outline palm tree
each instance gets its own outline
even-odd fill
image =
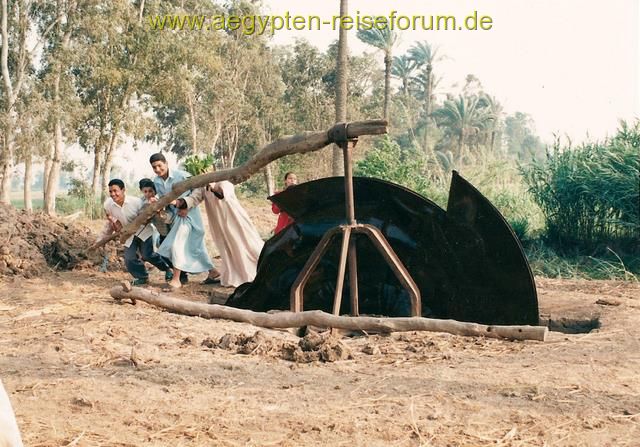
[[[412,86],[414,91],[414,96],[419,99],[426,100],[426,93],[425,86],[427,82],[427,73],[422,72],[417,75],[411,78],[410,91]],[[431,101],[435,98],[433,94],[439,84],[443,78],[438,76],[431,72],[429,82],[431,94]],[[431,110],[433,103],[431,102],[430,105],[430,110]]]
[[[431,113],[431,106],[433,87],[433,79],[432,75],[434,62],[442,59],[437,57],[437,49],[431,46],[426,40],[422,42],[417,42],[414,46],[409,49],[410,58],[415,62],[416,66],[423,69],[423,84],[425,95],[425,103],[424,107],[425,117],[425,134],[424,138],[425,152],[428,151],[428,130],[429,120]]]
[[[395,56],[393,59],[391,74],[402,81],[402,93],[406,96],[409,92],[409,82],[411,78],[416,67],[415,62],[409,57],[405,55],[399,56],[401,57]]]
[[[500,122],[500,118],[502,114],[502,106],[496,98],[492,96],[486,94],[482,94],[479,99],[479,106],[485,108],[488,116],[492,118],[490,127],[491,131],[490,142],[489,149],[492,154],[494,150],[496,136],[498,132],[498,123]]]
[[[392,65],[393,59],[392,52],[398,40],[398,35],[386,25],[382,30],[378,27],[374,27],[370,29],[361,29],[357,31],[357,36],[361,41],[378,49],[384,51],[385,79],[384,106],[383,111],[384,119],[389,120],[390,85],[392,70]]]
[[[339,29],[337,68],[336,101],[336,122],[346,122],[347,118],[347,100],[348,58],[347,31],[342,25]],[[343,156],[341,149],[338,145],[334,145],[332,161],[332,166],[333,176],[339,176],[344,175]],[[340,0],[340,16],[345,18],[348,14],[348,0]]]
[[[487,111],[477,95],[467,96],[460,95],[452,100],[446,100],[443,106],[432,113],[438,125],[446,127],[446,132],[453,136],[457,137],[459,162],[462,162],[463,156],[463,146],[466,138],[487,128],[494,119]]]

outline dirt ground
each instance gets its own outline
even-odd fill
[[[11,398],[26,446],[297,446],[301,445],[394,446],[640,446],[640,283],[628,282],[537,279],[542,321],[554,329],[546,342],[516,342],[433,333],[407,333],[326,339],[321,351],[300,352],[298,337],[286,331],[267,330],[244,324],[174,315],[144,304],[119,304],[109,297],[108,289],[127,277],[126,272],[101,271],[89,258],[74,271],[55,272],[45,250],[36,275],[0,275],[0,376]],[[178,293],[185,299],[218,302],[228,290],[199,285],[200,275]],[[276,220],[265,205],[249,209],[265,237]],[[25,224],[24,241],[47,240],[21,217]],[[151,289],[161,287],[162,273],[153,271]],[[19,259],[20,250],[14,249],[9,260]],[[66,245],[64,253],[77,253]]]
[[[201,319],[167,313],[145,304],[118,304],[109,297],[108,288],[127,275],[86,270],[51,274],[31,279],[6,278],[0,282],[0,374],[11,397],[26,446],[98,446],[315,445],[410,446],[557,445],[640,446],[640,285],[628,282],[577,281],[538,279],[542,315],[564,330],[583,329],[581,323],[600,323],[600,327],[588,333],[551,332],[547,342],[515,342],[432,333],[415,333],[345,338],[340,341],[350,358],[333,362],[299,363],[282,359],[279,346],[297,343],[298,338],[287,332],[260,329],[246,324]],[[252,335],[262,331],[261,343],[251,350],[219,347],[216,342],[226,335]],[[189,299],[206,300],[207,287],[192,283],[180,294]],[[154,288],[162,283],[160,272],[153,272]]]

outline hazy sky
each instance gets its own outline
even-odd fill
[[[388,15],[394,9],[398,15],[452,15],[462,19],[477,10],[479,15],[487,15],[493,19],[493,28],[487,31],[402,31],[397,55],[403,54],[415,41],[424,40],[440,48],[440,52],[449,57],[434,68],[443,79],[439,87],[439,93],[455,92],[463,85],[465,76],[471,72],[480,79],[486,91],[496,96],[508,112],[521,111],[529,113],[534,119],[539,133],[545,141],[551,140],[553,132],[567,133],[575,142],[582,141],[587,134],[595,138],[601,138],[614,132],[619,118],[629,119],[640,116],[640,93],[639,82],[640,0],[611,0],[604,2],[577,0],[436,0],[427,1],[349,0],[349,15]],[[316,15],[329,19],[339,13],[339,1],[281,0],[264,0],[271,14]],[[290,43],[301,36],[324,50],[337,36],[337,32],[327,27],[318,31],[278,31],[274,37],[274,43]],[[348,42],[353,53],[373,50],[360,42],[351,30]],[[382,70],[382,55],[378,56]]]

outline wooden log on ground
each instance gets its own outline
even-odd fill
[[[117,236],[112,235],[97,242],[90,248],[95,249],[118,237],[122,243],[137,231],[139,227],[149,221],[158,210],[166,206],[185,192],[192,189],[204,186],[212,182],[227,180],[235,184],[241,183],[273,161],[287,155],[300,154],[316,151],[336,142],[336,136],[340,134],[340,123],[326,131],[306,132],[279,139],[262,148],[254,157],[241,166],[234,168],[207,173],[191,177],[174,185],[171,192],[162,197],[156,202],[147,207],[129,224],[122,229]],[[355,138],[365,135],[379,135],[387,133],[387,120],[368,120],[366,121],[352,122],[347,124],[347,138]]]
[[[114,286],[109,293],[117,300],[127,299],[140,300],[176,313],[211,319],[224,319],[247,323],[266,328],[286,328],[312,326],[385,333],[407,331],[421,331],[444,332],[457,335],[519,340],[532,340],[545,341],[549,328],[542,326],[491,326],[474,323],[416,317],[389,318],[336,316],[317,310],[294,313],[286,311],[275,313],[266,313],[234,308],[226,306],[188,301],[176,298],[169,295],[134,287],[128,292],[121,286]]]

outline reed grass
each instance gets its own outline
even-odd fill
[[[572,248],[576,246],[593,247],[604,244],[618,243],[636,251],[640,232],[640,198],[639,183],[640,161],[640,121],[631,126],[623,123],[615,137],[602,143],[590,143],[574,148],[570,146],[562,147],[558,139],[547,155],[547,160],[535,162],[521,170],[529,191],[544,214],[546,239],[556,247]]]

